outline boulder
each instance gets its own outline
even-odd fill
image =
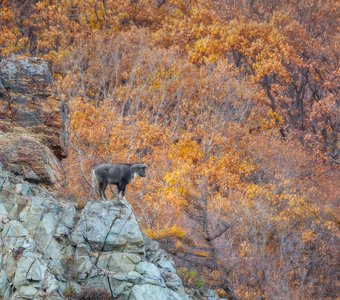
[[[38,289],[31,286],[22,286],[18,291],[18,296],[22,298],[23,299],[34,299],[38,292]]]
[[[18,132],[4,133],[0,131],[0,162],[2,162],[6,169],[17,175],[22,175],[26,180],[30,182],[52,184],[59,182],[63,177],[63,171],[60,162],[49,148],[41,143],[34,135],[26,133]],[[25,190],[25,186],[21,186],[19,192],[21,194],[28,194],[30,190]]]
[[[15,220],[11,220],[11,221],[7,223],[4,227],[2,231],[2,236],[3,238],[8,237],[22,237],[27,236],[28,232],[29,231],[25,228],[23,226],[19,221]]]
[[[121,250],[125,252],[144,253],[144,241],[131,207],[125,200],[120,201],[104,201],[98,202],[92,201],[88,201],[82,212],[81,217],[71,234],[71,240],[77,244],[87,242],[93,250],[106,252],[105,251]]]
[[[104,253],[100,254],[100,255],[97,262],[97,266],[100,270],[101,269],[109,270],[115,273],[128,273],[129,271],[133,271],[135,268],[137,263],[141,261],[141,257],[137,255],[129,253],[119,253],[114,252],[112,253]]]
[[[164,288],[155,285],[149,284],[144,284],[142,285],[134,285],[132,289],[128,299],[131,300],[143,300],[147,299],[150,300],[169,299],[168,297],[167,299],[167,294]],[[186,298],[182,298],[180,299],[184,299]]]

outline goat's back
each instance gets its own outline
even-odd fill
[[[96,166],[94,169],[96,176],[99,181],[103,181],[114,184],[117,183],[124,181],[128,183],[131,179],[131,168],[132,164],[103,164]]]

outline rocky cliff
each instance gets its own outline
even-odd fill
[[[27,183],[23,177],[15,176],[1,168],[0,174],[0,249],[0,298],[9,299],[62,299],[78,292],[85,287],[107,290],[114,299],[188,299],[181,282],[171,261],[165,252],[158,248],[158,244],[143,237],[131,208],[127,201],[89,201],[82,211],[78,212],[72,203],[62,203],[54,198],[52,194],[34,184]]]
[[[131,207],[126,200],[106,201],[97,201],[89,200],[82,211],[77,211],[74,204],[57,199],[54,193],[62,176],[62,170],[60,160],[65,154],[65,136],[62,124],[63,107],[54,90],[52,77],[45,62],[35,58],[20,60],[14,58],[0,61],[0,299],[130,299],[160,300],[165,299],[218,299],[212,291],[185,290],[169,256],[159,247],[158,243],[143,236]],[[89,298],[78,296],[86,293],[95,295]]]
[[[55,91],[52,76],[46,63],[38,58],[18,59],[12,58],[0,60],[0,161],[4,166],[15,174],[23,175],[25,180],[38,183],[56,184],[62,176],[62,169],[59,160],[66,155],[65,144],[67,137],[63,128],[63,106]]]

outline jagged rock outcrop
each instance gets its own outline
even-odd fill
[[[108,290],[113,299],[146,299],[150,300],[175,299],[195,299],[188,296],[169,256],[159,247],[158,243],[143,237],[131,207],[126,200],[104,201],[89,201],[81,212],[77,211],[74,204],[57,201],[52,194],[41,187],[27,182],[20,176],[16,176],[0,167],[0,299],[65,299],[65,295],[70,289],[79,292],[84,286]],[[214,299],[212,296],[205,299]]]
[[[58,182],[62,177],[62,170],[59,159],[66,155],[64,146],[66,139],[66,134],[62,124],[63,108],[62,102],[56,95],[53,79],[46,62],[36,58],[19,59],[13,58],[0,60],[0,160],[4,166],[15,174],[24,175],[26,180],[33,182],[40,182],[49,184]]]

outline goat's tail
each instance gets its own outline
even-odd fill
[[[97,194],[96,191],[97,181],[98,181],[95,173],[95,169],[93,167],[91,174],[92,172],[92,187],[95,195]]]

